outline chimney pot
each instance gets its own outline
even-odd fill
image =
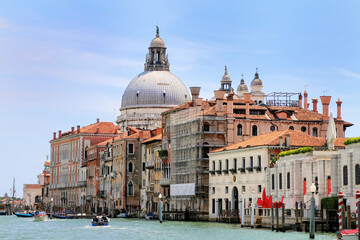
[[[62,131],[61,130],[57,131],[59,132],[59,137],[60,139],[62,135]]]
[[[72,134],[74,134],[74,127],[72,127],[71,130]]]
[[[77,133],[80,133],[80,125],[77,125]]]
[[[313,111],[316,112],[317,112],[317,107],[318,99],[312,99],[313,107]]]
[[[300,92],[299,99],[299,108],[302,108],[302,96]]]
[[[308,109],[308,94],[306,90],[304,92],[304,109]]]
[[[336,101],[337,107],[337,120],[342,120],[341,113],[341,108],[342,100],[341,102],[339,98],[337,102]]]
[[[97,119],[97,123],[99,123],[100,119],[98,117]]]
[[[328,120],[329,118],[329,105],[331,98],[331,96],[320,96],[320,99],[322,103],[323,109],[322,113],[323,117],[323,120]]]
[[[201,88],[199,87],[190,87],[190,91],[192,96],[192,100],[195,104],[195,99],[197,99],[199,95],[200,91]]]
[[[56,139],[56,132],[53,132],[53,139]]]

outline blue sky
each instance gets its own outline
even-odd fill
[[[12,184],[12,177],[16,177],[17,196],[22,196],[22,183],[37,183],[36,175],[42,171],[45,156],[49,153],[49,142],[53,132],[70,130],[72,126],[92,124],[99,118],[103,121],[113,121],[119,114],[122,93],[130,80],[142,71],[148,46],[155,35],[155,24],[160,26],[160,34],[168,49],[171,71],[188,86],[201,86],[201,97],[211,98],[215,89],[219,88],[225,64],[233,81],[233,86],[237,87],[243,74],[248,87],[257,67],[264,86],[264,93],[276,91],[302,92],[306,83],[310,98],[317,98],[324,93],[332,96],[330,110],[336,114],[335,102],[339,97],[343,102],[342,118],[356,125],[347,130],[347,137],[360,135],[360,111],[358,106],[360,85],[360,27],[359,1],[180,1],[13,1],[2,1],[0,13],[0,105],[2,112],[0,119],[1,166],[0,171],[0,195],[8,192]]]

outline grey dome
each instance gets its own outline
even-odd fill
[[[175,76],[175,75],[168,71],[145,71],[134,78],[129,84],[125,90],[122,97],[122,101],[121,108],[133,107],[150,106],[176,106],[184,103],[190,99],[190,95],[187,89],[180,79]]]
[[[240,85],[238,86],[237,91],[238,92],[243,91],[248,92],[248,88],[244,81],[244,79],[241,79]]]
[[[260,86],[261,85],[262,86],[263,85],[261,79],[260,80],[259,75],[256,71],[255,76],[251,83],[251,86],[256,86],[256,85]]]

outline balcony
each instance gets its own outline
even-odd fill
[[[249,171],[247,172],[253,172],[254,168],[252,167],[248,167],[245,169]]]
[[[226,169],[225,169],[221,171],[225,174],[228,174],[228,170]]]
[[[211,170],[209,170],[209,173],[213,175],[215,174],[215,171]]]
[[[160,181],[160,185],[163,186],[169,186],[170,184],[170,178],[162,178]]]
[[[154,192],[154,185],[153,184],[149,186],[146,186],[146,192]]]
[[[168,150],[159,150],[158,153],[160,158],[167,158],[168,156]]]
[[[241,173],[245,173],[245,168],[238,168],[239,172]]]
[[[237,172],[236,168],[233,168],[229,169],[229,171],[233,174]]]
[[[220,170],[216,170],[216,173],[221,174],[222,171]]]
[[[145,168],[150,169],[154,168],[154,161],[152,160],[148,160],[150,161],[145,162]]]

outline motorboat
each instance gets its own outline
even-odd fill
[[[129,215],[126,213],[121,213],[117,215],[117,218],[129,218]]]
[[[110,219],[108,217],[104,216],[103,217],[99,216],[95,216],[92,220],[91,225],[94,226],[108,226],[110,221]]]
[[[145,217],[146,220],[156,220],[160,218],[155,214],[150,212],[151,213],[147,213]]]
[[[14,215],[16,215],[18,217],[25,217],[23,218],[28,217],[32,217],[35,215],[31,213],[14,213]]]
[[[48,219],[47,213],[44,211],[36,211],[34,214],[35,221],[44,221]]]
[[[356,240],[358,239],[358,235],[359,235],[358,229],[344,229],[346,230],[341,230],[336,232],[337,236],[339,240]]]

